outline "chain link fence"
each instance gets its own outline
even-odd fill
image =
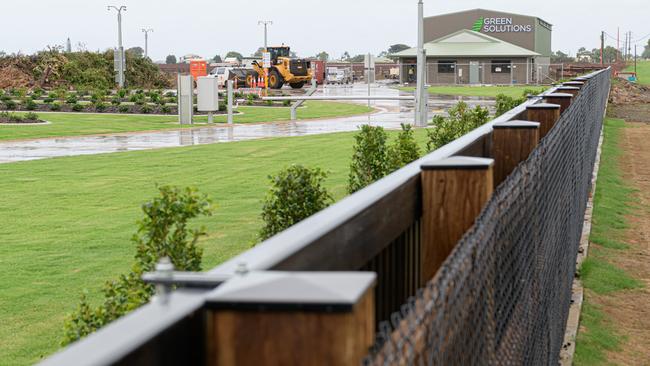
[[[592,173],[610,85],[610,71],[606,70],[593,77],[549,133],[527,159],[498,187],[473,226],[460,241],[434,278],[430,281],[401,307],[401,311],[393,314],[390,322],[381,323],[375,345],[364,362],[369,365],[557,365],[571,299],[571,290],[584,215],[590,189]]]

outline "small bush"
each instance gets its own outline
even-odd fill
[[[293,165],[274,176],[269,176],[271,187],[267,194],[263,205],[262,216],[264,225],[260,232],[261,239],[265,240],[325,208],[333,201],[323,183],[328,174],[318,168],[311,169],[298,165]]]
[[[397,170],[410,163],[416,160],[420,157],[420,150],[415,139],[411,124],[401,124],[402,130],[399,134],[396,141],[388,147],[388,168],[390,172]]]
[[[25,101],[24,106],[24,108],[29,111],[32,111],[36,109],[37,108],[37,104],[36,103],[33,99],[29,98]]]
[[[45,104],[49,104],[53,102],[54,100],[53,98],[47,97],[43,99],[43,101]]]
[[[65,102],[68,104],[74,104],[78,102],[78,99],[76,94],[74,94],[70,93],[66,98]]]
[[[117,96],[120,98],[125,98],[127,96],[128,92],[126,89],[121,89],[117,91]]]
[[[111,99],[111,104],[115,106],[119,106],[121,103],[121,101],[119,97],[115,97]]]
[[[35,98],[39,98],[46,92],[41,88],[35,88],[32,92],[32,96],[34,96]]]
[[[61,109],[61,104],[59,102],[55,102],[50,105],[50,110],[53,111],[60,111]]]
[[[107,109],[107,105],[105,103],[101,102],[98,102],[94,104],[95,111],[99,112],[103,112]]]
[[[273,106],[274,104],[274,102],[270,100],[267,100],[266,103],[267,106]]]
[[[427,130],[428,139],[427,146],[428,151],[432,151],[464,135],[478,127],[488,122],[489,118],[489,113],[488,109],[477,106],[473,109],[469,109],[467,104],[461,101],[455,106],[448,110],[449,117],[436,116],[432,119],[434,127]]]
[[[146,303],[154,293],[153,286],[145,284],[141,279],[142,274],[155,269],[155,265],[162,257],[168,257],[178,271],[201,271],[202,249],[197,246],[198,239],[205,234],[204,229],[191,230],[188,226],[188,221],[200,216],[212,215],[210,199],[191,188],[159,187],[160,195],[142,206],[144,217],[138,224],[138,230],[131,239],[136,248],[135,260],[129,273],[122,275],[117,279],[107,282],[102,290],[103,302],[94,308],[90,305],[86,295],[82,294],[78,308],[67,317],[64,326],[64,337],[61,345],[66,345],[91,333],[114,320]]]
[[[71,109],[76,112],[79,112],[84,110],[84,106],[82,104],[76,103],[72,105]]]
[[[374,127],[367,125],[363,125],[360,132],[355,135],[355,142],[348,181],[348,192],[353,193],[361,189],[386,175],[388,172],[386,140],[387,140],[387,135],[383,128],[379,126]]]
[[[141,106],[145,105],[145,101],[142,99],[138,99],[133,103],[136,105]]]
[[[0,112],[0,118],[2,118],[6,119],[10,122],[16,122],[18,123],[23,121],[25,119],[24,118],[17,114],[12,112],[12,113],[6,112],[8,111],[2,111],[4,112]]]
[[[291,106],[291,100],[284,100],[282,104],[283,104],[283,106],[287,107]]]
[[[120,105],[118,108],[118,112],[121,113],[128,113],[130,111],[130,107],[126,105]]]
[[[24,117],[25,120],[33,121],[37,121],[39,120],[39,116],[35,113],[31,112],[27,113],[26,113]]]
[[[146,105],[142,105],[140,109],[140,112],[144,114],[148,114],[152,113],[153,109],[150,105],[144,104]]]
[[[16,102],[10,99],[9,100],[5,100],[3,103],[4,105],[4,109],[7,110],[15,110],[17,105]]]
[[[160,112],[164,114],[170,114],[171,112],[171,108],[168,106],[165,105],[160,108]]]

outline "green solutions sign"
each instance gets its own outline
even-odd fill
[[[512,18],[501,17],[497,18],[481,17],[473,25],[472,30],[476,32],[491,33],[511,33],[528,32],[532,32],[532,25],[517,24],[513,24]]]

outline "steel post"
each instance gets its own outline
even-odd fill
[[[227,107],[227,123],[229,124],[233,124],[233,81],[228,79],[227,84],[227,100],[228,98]]]
[[[425,80],[426,74],[425,72],[426,62],[424,46],[424,28],[423,19],[424,15],[423,6],[423,0],[418,0],[418,34],[417,57],[417,76],[416,99],[416,118],[415,125],[419,127],[423,127],[427,125],[427,105],[428,97],[426,94],[425,86],[426,82]]]

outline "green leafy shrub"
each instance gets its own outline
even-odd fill
[[[211,203],[207,197],[198,193],[194,188],[159,187],[160,195],[142,206],[144,217],[138,224],[138,230],[131,239],[137,249],[130,272],[106,283],[102,291],[103,301],[96,307],[91,306],[85,292],[81,297],[80,302],[76,310],[67,317],[64,326],[64,337],[61,344],[66,345],[87,335],[144,304],[150,299],[154,292],[153,286],[145,284],[141,279],[142,274],[154,270],[157,262],[164,257],[168,257],[176,269],[182,271],[201,271],[202,249],[197,246],[198,239],[205,234],[204,229],[190,229],[187,222],[199,216],[212,215]]]
[[[43,101],[45,104],[49,104],[53,102],[54,100],[53,98],[47,97],[43,99]]]
[[[283,102],[283,106],[287,107],[291,106],[291,101],[289,100],[284,100]]]
[[[71,106],[72,111],[79,112],[84,110],[84,106],[82,104],[76,103]]]
[[[360,132],[355,135],[355,142],[348,181],[348,192],[353,193],[361,189],[388,174],[387,153],[387,146],[386,148],[387,135],[383,128],[379,126],[374,127],[367,125],[363,125]]]
[[[94,103],[94,105],[95,111],[99,112],[103,112],[106,110],[107,106],[106,104],[100,101],[101,102]]]
[[[127,96],[128,92],[128,90],[126,89],[121,89],[117,91],[117,96],[120,98],[125,98]]]
[[[293,165],[279,172],[276,176],[269,176],[271,187],[267,194],[263,205],[262,214],[264,225],[260,232],[261,239],[265,240],[325,208],[334,200],[323,185],[327,173],[318,168],[310,169],[300,165]]]
[[[0,112],[0,118],[3,118],[9,121],[10,122],[14,122],[18,123],[23,122],[25,118],[12,112],[12,113],[6,112],[8,111],[3,111],[5,112]]]
[[[68,104],[74,104],[78,102],[78,99],[76,94],[70,93],[66,98],[65,102]]]
[[[121,103],[121,101],[119,97],[115,97],[111,99],[111,104],[115,106],[119,106]]]
[[[39,120],[39,116],[35,113],[31,112],[27,113],[26,113],[24,117],[25,120],[33,121],[37,121]]]
[[[153,109],[150,105],[146,104],[144,105],[142,105],[140,109],[140,112],[144,114],[148,114],[152,113]]]
[[[170,114],[171,112],[171,108],[168,106],[165,105],[160,108],[160,112],[164,114]]]
[[[432,151],[464,135],[478,127],[488,122],[489,118],[489,109],[478,106],[471,110],[466,103],[461,101],[455,106],[448,110],[449,117],[435,116],[433,119],[433,127],[427,130],[428,141],[427,146],[428,151]]]
[[[525,101],[525,98],[515,98],[502,94],[498,94],[496,97],[496,109],[495,116],[500,116],[510,110],[514,108]]]
[[[37,108],[37,104],[36,103],[33,99],[29,98],[25,100],[24,107],[24,108],[29,111],[32,111],[36,109]]]
[[[1,93],[0,96],[0,101],[4,102],[10,100],[12,100],[12,97],[7,93]]]
[[[135,103],[136,102],[141,98],[136,94],[133,94],[129,96],[129,102]]]
[[[90,99],[93,104],[97,104],[98,103],[103,102],[103,101],[105,97],[105,93],[102,91],[97,91],[92,94]]]
[[[118,112],[121,113],[128,113],[130,111],[130,107],[127,105],[120,105],[118,108]]]
[[[32,96],[36,98],[40,98],[45,92],[42,88],[35,88],[32,92]]]
[[[267,106],[273,106],[274,104],[274,102],[270,100],[267,100],[266,103]]]
[[[15,110],[17,105],[15,101],[11,99],[7,100],[6,100],[3,102],[5,111],[6,110]]]
[[[388,170],[391,172],[397,170],[406,165],[416,160],[420,157],[420,150],[415,139],[411,124],[401,124],[402,129],[394,143],[389,146],[387,154],[388,156]]]
[[[55,102],[50,105],[50,110],[53,111],[60,111],[61,109],[61,104],[59,102]]]

